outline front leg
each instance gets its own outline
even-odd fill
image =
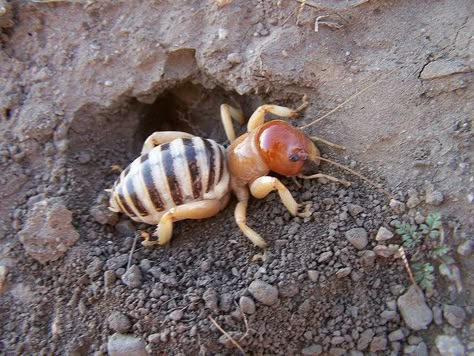
[[[240,124],[244,124],[245,118],[243,114],[240,110],[233,107],[227,104],[222,104],[220,108],[221,119],[223,124],[226,135],[228,139],[231,143],[236,139],[235,131],[233,126],[232,119],[237,120]]]
[[[307,98],[305,94],[302,99],[302,104],[296,109],[274,105],[263,105],[257,108],[250,118],[247,125],[247,131],[251,131],[260,126],[264,123],[265,116],[268,112],[281,117],[295,117],[299,115],[308,105]]]
[[[258,178],[250,184],[250,190],[252,195],[257,198],[261,199],[265,197],[272,191],[277,190],[281,200],[292,216],[296,216],[298,209],[299,204],[295,201],[290,192],[283,183],[280,182],[277,178],[268,176],[264,176]]]

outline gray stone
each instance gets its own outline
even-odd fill
[[[71,223],[72,219],[72,212],[68,210],[60,198],[51,198],[34,204],[33,208],[29,211],[25,225],[22,230],[18,233],[19,239],[28,255],[41,263],[45,263],[49,261],[54,261],[62,257],[67,251],[79,238],[79,234],[75,229]]]
[[[325,251],[327,252],[322,253],[319,258],[318,261],[318,263],[322,263],[325,262],[331,258],[333,254],[333,252],[329,251]]]
[[[467,61],[463,59],[457,58],[443,58],[428,63],[423,69],[420,74],[420,78],[423,80],[429,80],[441,78],[449,76],[460,73],[467,73],[472,71],[472,69]]]
[[[358,215],[364,211],[364,208],[358,205],[354,204],[349,204],[348,209],[349,212],[352,217],[354,217]]]
[[[443,312],[445,318],[451,326],[455,327],[456,328],[461,328],[465,320],[466,316],[466,315],[465,311],[461,307],[454,305],[444,305]]]
[[[409,328],[413,330],[419,330],[426,329],[433,319],[433,314],[431,310],[426,304],[424,295],[421,290],[416,289],[414,286],[410,286],[407,292],[399,297],[397,301],[397,304],[403,319]]]
[[[91,208],[90,211],[91,216],[93,217],[95,221],[102,225],[116,225],[119,219],[118,214],[111,211],[105,206],[101,205],[98,205]]]
[[[345,234],[345,236],[350,243],[356,248],[359,250],[362,250],[367,246],[368,242],[367,232],[362,228],[354,228],[350,230],[348,230]]]
[[[238,53],[230,53],[227,57],[227,62],[231,64],[240,64],[242,61],[242,56]]]
[[[305,348],[302,350],[302,354],[305,356],[316,356],[322,354],[323,350],[322,346],[317,344],[315,344]]]
[[[394,253],[394,251],[387,246],[385,245],[378,245],[374,247],[373,250],[375,254],[382,257],[387,258],[393,255]]]
[[[297,284],[296,283],[281,281],[278,285],[278,289],[280,297],[291,298],[295,296],[299,293],[299,288]]]
[[[417,195],[413,195],[408,198],[406,205],[409,209],[412,209],[419,205],[420,201],[420,200]]]
[[[405,210],[405,204],[397,200],[393,199],[391,199],[389,205],[392,210],[396,213],[399,214],[404,212]]]
[[[458,246],[457,250],[458,254],[464,257],[467,257],[471,255],[474,249],[474,240],[467,240]]]
[[[125,335],[116,333],[109,337],[107,345],[107,351],[109,356],[127,356],[131,355],[138,356],[147,356],[149,355],[146,350],[146,346],[144,341],[140,338],[136,337],[132,335]]]
[[[134,236],[136,229],[132,222],[131,221],[127,219],[128,220],[123,220],[119,222],[115,225],[115,228],[120,235],[123,236]]]
[[[378,231],[375,239],[378,241],[385,241],[391,239],[394,235],[391,231],[382,226],[383,227],[380,227]]]
[[[239,306],[241,311],[246,314],[254,314],[256,310],[256,307],[254,302],[251,298],[246,296],[242,296],[239,300]]]
[[[122,276],[122,282],[126,285],[131,288],[135,288],[139,287],[142,283],[142,275],[140,269],[137,265],[132,265]]]
[[[437,348],[441,355],[446,356],[465,356],[465,348],[456,336],[440,335],[436,337],[435,342]]]
[[[336,273],[336,278],[341,279],[346,277],[351,274],[352,268],[350,267],[340,268]]]
[[[250,293],[256,300],[266,305],[272,305],[278,302],[278,289],[275,287],[261,280],[254,280],[250,285],[248,289]]]
[[[442,308],[439,306],[433,306],[433,309],[432,307],[434,321],[436,325],[441,326],[443,322],[442,315]]]
[[[397,341],[401,340],[405,338],[405,336],[402,330],[401,329],[397,329],[389,334],[388,337],[389,341],[394,342],[392,341]]]
[[[425,201],[428,204],[437,206],[444,202],[444,196],[441,192],[437,191],[433,191],[431,192],[426,194]]]
[[[386,310],[381,313],[380,318],[381,318],[380,323],[383,325],[392,320],[396,317],[397,313],[398,312],[390,310]]]
[[[375,332],[371,329],[366,329],[360,336],[357,345],[357,350],[362,351],[366,349],[368,347],[372,340],[375,334]]]
[[[341,356],[347,353],[347,350],[343,348],[333,347],[329,350],[329,356]]]
[[[115,270],[126,265],[128,261],[128,255],[126,254],[121,254],[123,255],[116,256],[111,258],[107,260],[105,265],[106,269],[111,270]]]
[[[336,336],[331,339],[331,344],[333,345],[337,345],[341,344],[345,341],[344,337],[340,336]]]
[[[214,313],[218,313],[219,312],[218,301],[217,292],[212,288],[210,288],[205,291],[203,295],[203,299],[205,303],[206,308],[207,308],[214,312]]]
[[[374,266],[376,258],[376,254],[374,251],[370,250],[364,250],[360,252],[362,262],[364,266],[370,268]]]
[[[319,272],[315,270],[309,270],[307,271],[308,275],[308,278],[313,282],[317,282],[319,278]]]
[[[178,321],[181,320],[184,314],[183,310],[181,309],[177,309],[168,314],[168,318],[174,321]]]
[[[376,352],[386,350],[387,346],[387,338],[384,336],[377,336],[372,339],[369,350],[371,352]]]
[[[110,328],[115,332],[124,334],[124,333],[128,332],[131,327],[131,323],[128,317],[124,314],[118,311],[114,311],[108,318],[108,323]]]

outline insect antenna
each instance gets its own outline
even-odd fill
[[[337,167],[347,171],[363,180],[367,183],[381,192],[391,199],[395,198],[394,197],[380,186],[380,185],[372,181],[361,174],[355,171],[348,167],[341,164],[325,158],[319,157],[318,158],[318,159],[336,166]]]

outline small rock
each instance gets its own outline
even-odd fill
[[[423,216],[418,210],[415,215],[415,219],[414,217],[416,224],[418,224],[419,225],[424,223],[425,221],[425,216]]]
[[[354,217],[355,217],[364,211],[364,208],[358,205],[354,204],[349,204],[348,206],[348,210],[351,216]]]
[[[314,356],[321,355],[323,351],[323,349],[321,345],[315,344],[313,345],[312,345],[303,349],[302,350],[302,354],[305,356]]]
[[[246,296],[242,296],[239,300],[239,306],[241,311],[246,314],[254,314],[256,310],[256,307],[254,301],[250,298]]]
[[[34,204],[33,208],[29,211],[25,226],[19,233],[19,238],[28,255],[41,263],[45,263],[49,261],[54,261],[62,257],[67,251],[79,238],[79,234],[75,229],[71,223],[72,219],[72,213],[66,207],[60,198],[51,198]]]
[[[377,336],[372,339],[369,350],[371,352],[376,352],[386,350],[387,346],[387,340],[385,336]]]
[[[367,329],[363,332],[362,332],[359,338],[357,345],[357,350],[361,351],[365,350],[368,347],[372,340],[375,334],[373,330],[371,329]]]
[[[204,292],[203,297],[206,307],[215,313],[219,312],[218,304],[218,300],[217,293],[213,288],[209,288]]]
[[[107,351],[109,356],[127,356],[131,355],[138,356],[147,356],[149,355],[146,350],[146,346],[144,341],[140,338],[136,337],[132,335],[125,335],[116,333],[109,337],[107,345]]]
[[[225,313],[229,312],[232,306],[233,306],[234,298],[232,294],[230,293],[224,293],[220,295],[219,300],[219,309]]]
[[[333,256],[333,252],[329,251],[327,251],[323,253],[319,256],[318,263],[322,263],[327,261],[328,260]]]
[[[396,213],[399,214],[403,213],[405,210],[405,204],[397,200],[393,199],[391,199],[389,205],[392,210]]]
[[[360,253],[363,265],[366,267],[370,268],[374,266],[376,258],[376,254],[374,251],[370,250],[364,250],[360,252]]]
[[[140,269],[137,265],[132,265],[122,276],[122,282],[126,285],[131,288],[134,288],[139,287],[142,283],[142,275]]]
[[[433,191],[431,192],[426,194],[425,201],[427,204],[437,206],[444,202],[444,196],[441,192],[437,191]]]
[[[457,250],[458,254],[464,257],[467,257],[471,255],[474,249],[474,240],[467,240],[458,246]]]
[[[394,235],[391,231],[382,226],[383,227],[380,227],[378,231],[375,239],[377,240],[375,241],[385,241],[391,239]]]
[[[278,302],[278,289],[275,287],[261,280],[254,280],[250,285],[248,289],[249,291],[256,300],[266,305],[272,305]]]
[[[329,356],[344,356],[342,355],[347,354],[347,350],[343,348],[333,347],[329,350]]]
[[[397,312],[390,310],[386,310],[382,312],[380,316],[381,320],[380,319],[380,324],[384,325],[385,324],[389,321],[393,320],[396,317],[397,313]]]
[[[432,307],[434,321],[436,325],[441,326],[443,322],[442,315],[442,308],[438,306],[433,306],[433,309]]]
[[[351,273],[352,269],[351,267],[340,268],[336,273],[336,278],[341,279],[348,276]]]
[[[413,195],[408,198],[406,205],[409,209],[413,209],[414,208],[420,204],[420,200],[417,195]]]
[[[382,257],[387,258],[393,255],[395,252],[387,246],[385,245],[378,245],[374,247],[373,250],[375,254]]]
[[[168,317],[170,320],[177,321],[181,320],[184,314],[183,310],[181,309],[177,309],[168,314]]]
[[[128,220],[123,220],[119,222],[115,225],[115,228],[120,235],[123,236],[134,236],[136,230],[135,227],[131,221],[127,219]]]
[[[465,356],[465,348],[456,336],[440,335],[435,338],[435,343],[441,355],[456,356]]]
[[[106,269],[111,270],[117,270],[117,269],[125,266],[128,262],[128,255],[126,254],[121,254],[123,255],[116,256],[111,258],[106,261],[105,265]]]
[[[131,323],[128,317],[124,314],[118,311],[114,311],[108,318],[108,323],[110,328],[115,332],[124,334],[124,333],[128,332],[131,327]]]
[[[331,339],[331,344],[333,345],[337,345],[341,344],[345,341],[344,337],[340,336],[336,336]]]
[[[312,282],[316,283],[318,281],[319,277],[319,272],[315,270],[308,270],[307,273],[308,273],[308,277]]]
[[[401,329],[397,329],[389,334],[388,337],[389,341],[392,342],[401,340],[405,338],[405,336],[402,330]]]
[[[421,291],[416,289],[414,286],[410,286],[407,292],[399,297],[397,301],[397,304],[401,314],[407,326],[413,330],[420,330],[425,329],[432,322],[433,318],[433,314],[431,310],[426,304],[424,295]]]
[[[349,230],[344,234],[347,239],[353,246],[359,250],[363,250],[367,245],[368,243],[367,232],[362,228],[354,228],[350,230]]]
[[[149,343],[159,343],[161,340],[161,334],[159,333],[153,333],[155,334],[150,334],[147,339]]]
[[[290,282],[285,282],[283,281],[278,284],[278,289],[280,297],[289,298],[291,298],[295,296],[299,293],[299,288],[297,284]]]
[[[238,53],[230,53],[227,57],[227,62],[231,64],[240,64],[242,61],[242,56]]]
[[[425,342],[421,342],[416,346],[414,356],[429,356],[428,349],[428,348]]]
[[[443,312],[445,319],[447,320],[450,325],[456,328],[461,328],[463,324],[466,317],[466,315],[465,311],[461,307],[454,305],[444,305]]]
[[[430,80],[444,77],[460,73],[467,73],[472,71],[472,69],[466,61],[462,59],[454,58],[447,58],[445,59],[440,59],[433,61],[429,63],[425,66],[420,74],[420,78],[424,80]]]

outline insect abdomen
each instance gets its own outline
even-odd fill
[[[151,224],[157,224],[162,215],[172,207],[196,201],[211,199],[219,199],[229,192],[229,175],[226,162],[224,148],[214,141],[197,137],[178,139],[158,146],[134,160],[122,173],[112,189],[110,204],[112,210],[122,212],[135,220]]]

